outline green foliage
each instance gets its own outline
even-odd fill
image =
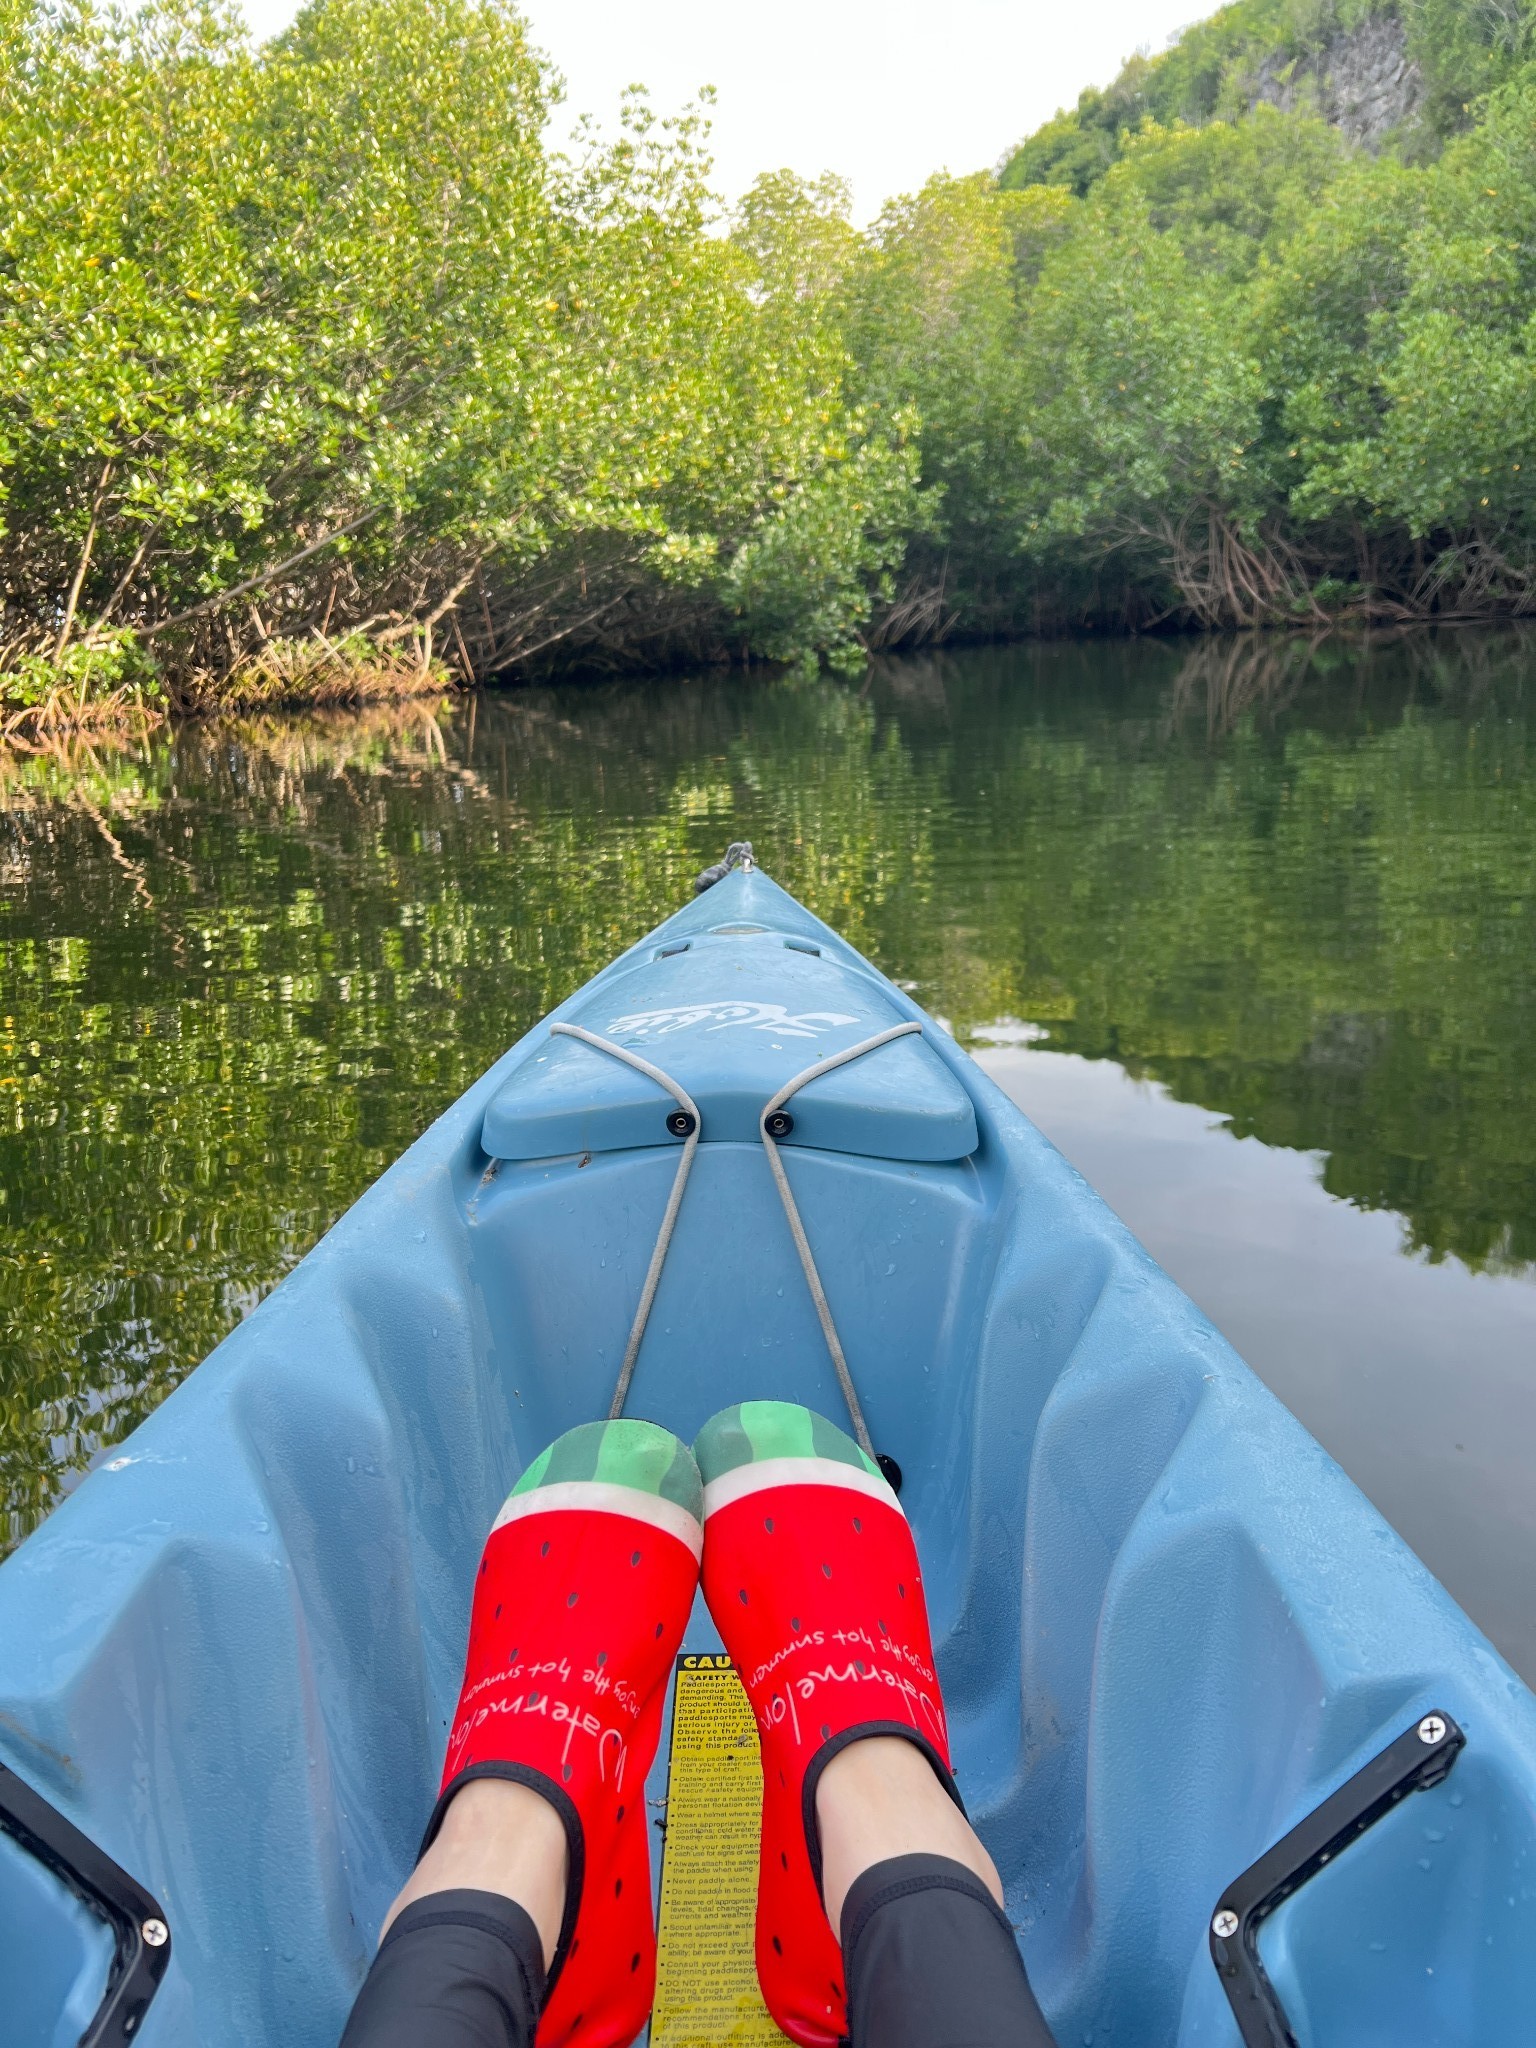
[[[633,94],[617,131],[553,156],[541,139],[553,88],[509,0],[312,0],[284,37],[256,51],[221,0],[156,0],[130,16],[74,0],[8,0],[0,28],[0,720],[273,697],[435,689],[446,665],[467,679],[728,658],[849,666],[877,647],[1030,628],[1484,615],[1536,606],[1536,508],[1531,499],[1536,91],[1522,0],[1427,1],[1402,17],[1367,0],[1240,0],[1046,126],[997,179],[939,177],[856,232],[841,183],[767,174],[724,223],[709,190],[703,110],[663,123]],[[1319,115],[1318,79],[1350,36],[1404,25],[1431,95],[1491,88],[1443,150],[1368,155]]]
[[[945,596],[929,605],[929,630],[985,631],[1092,624],[1246,626],[1345,616],[1391,619],[1521,614],[1536,606],[1536,252],[1536,62],[1506,78],[1432,164],[1364,153],[1314,114],[1263,105],[1220,119],[1233,63],[1248,33],[1327,38],[1349,24],[1339,12],[1251,11],[1245,1],[1187,36],[1166,60],[1130,67],[1115,90],[1127,119],[1093,177],[1020,185],[1016,164],[998,184],[940,182],[884,215],[862,256],[845,267],[845,331],[864,391],[918,407],[923,479],[938,488],[943,561],[923,542],[908,557]],[[1058,165],[1070,136],[1060,119],[1036,140]]]
[[[553,648],[665,659],[670,648],[730,644],[787,657],[856,647],[891,549],[885,535],[918,517],[891,497],[891,429],[849,406],[842,341],[802,293],[759,289],[762,266],[789,263],[798,226],[762,201],[736,245],[716,234],[698,114],[662,124],[633,96],[617,135],[553,158],[540,139],[552,88],[515,12],[501,0],[312,0],[285,36],[257,53],[216,0],[156,0],[136,14],[98,13],[84,0],[9,8],[0,31],[0,548],[5,640],[15,655],[55,658],[131,628],[187,701],[272,639],[365,633],[380,650],[409,649],[424,674],[440,649],[466,673],[500,674]],[[796,546],[807,603],[795,613]]]

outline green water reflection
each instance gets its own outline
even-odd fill
[[[484,699],[437,713],[189,729],[136,750],[11,763],[0,790],[0,1479],[12,1539],[34,1523],[72,1473],[130,1428],[428,1121],[532,1021],[687,895],[692,873],[736,834],[753,837],[765,866],[964,1034],[1003,1017],[1044,1028],[1049,1045],[1122,1062],[1273,1144],[1324,1150],[1330,1190],[1402,1214],[1406,1248],[1504,1270],[1536,1259],[1536,642],[1508,635],[1330,648],[1132,643],[991,651],[889,666],[859,687],[723,678]]]

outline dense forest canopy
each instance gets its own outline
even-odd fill
[[[768,173],[727,220],[712,197],[701,117],[662,122],[636,97],[617,132],[560,156],[543,139],[554,83],[506,0],[311,0],[289,32],[259,50],[220,3],[155,0],[130,16],[75,0],[0,0],[0,688],[25,718],[89,700],[209,702],[404,686],[450,667],[475,680],[704,658],[849,663],[877,647],[1032,630],[1491,616],[1536,606],[1536,10],[1515,0],[1241,0],[1047,125],[995,175],[936,179],[856,232],[841,184]]]

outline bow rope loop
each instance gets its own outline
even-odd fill
[[[778,1136],[787,1134],[791,1121],[785,1118],[777,1134],[770,1127],[791,1097],[807,1084],[907,1034],[921,1034],[922,1025],[914,1020],[895,1025],[809,1067],[786,1083],[766,1104],[760,1116],[761,1136],[859,1446],[871,1460],[879,1463],[807,1236],[779,1153]]]
[[[676,1080],[638,1054],[579,1026],[558,1021],[550,1026],[551,1034],[572,1037],[628,1065],[665,1089],[675,1100],[691,1122],[630,1331],[609,1413],[610,1421],[619,1418],[623,1412],[639,1352],[702,1130],[702,1117],[695,1102]]]

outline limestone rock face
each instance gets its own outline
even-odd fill
[[[1370,149],[1378,148],[1389,133],[1415,117],[1424,97],[1423,79],[1416,63],[1409,57],[1403,23],[1393,16],[1377,16],[1334,38],[1319,54],[1289,59],[1270,57],[1259,67],[1250,104],[1269,103],[1283,110],[1315,111],[1356,143]]]

